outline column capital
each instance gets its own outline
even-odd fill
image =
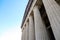
[[[33,10],[39,7],[36,5],[35,5],[33,9]]]

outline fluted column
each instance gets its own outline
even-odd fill
[[[22,40],[26,39],[25,38],[25,31],[24,33],[25,29],[23,28],[22,36]]]
[[[23,32],[22,30],[22,35],[21,40],[23,40]]]
[[[29,40],[29,25],[27,21],[26,26],[26,37],[25,35],[26,39],[27,40]]]
[[[35,36],[34,32],[35,33],[34,31],[34,27],[33,18],[30,14],[29,19],[29,40],[36,40],[33,38],[35,38],[34,34]]]
[[[43,0],[43,3],[45,7],[47,14],[48,17],[51,25],[51,27],[53,31],[54,35],[56,39],[56,40],[60,40],[60,5],[57,4],[55,0]]]
[[[39,6],[35,6],[33,10],[34,14],[35,27],[35,32],[36,40],[49,40],[49,37],[46,29],[45,26],[42,21],[40,14],[38,7]]]
[[[23,40],[26,40],[26,27],[24,27],[24,30],[23,34],[24,32],[23,36],[24,36]]]

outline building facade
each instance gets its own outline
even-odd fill
[[[22,31],[22,36],[21,40],[60,40],[60,0],[29,0],[29,1],[26,8],[23,19],[21,27]]]

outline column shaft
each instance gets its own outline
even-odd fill
[[[22,35],[21,40],[23,40],[23,32],[22,30]]]
[[[24,28],[22,36],[24,38],[22,40],[26,39],[25,38],[25,31],[24,33],[25,30]]]
[[[29,40],[29,25],[27,21],[26,26],[26,40]]]
[[[45,7],[47,13],[51,26],[52,29],[55,37],[57,39],[55,40],[60,40],[60,6],[57,4],[55,0],[43,0],[43,3]]]
[[[26,40],[26,28],[24,26],[23,35],[23,40]]]
[[[35,27],[35,32],[36,40],[49,40],[49,37],[46,29],[45,26],[42,21],[39,10],[38,11],[38,6],[35,6],[33,10],[34,14]]]
[[[36,40],[33,38],[35,38],[34,34],[35,36],[34,32],[35,33],[34,31],[34,27],[33,18],[30,14],[29,19],[29,40]]]

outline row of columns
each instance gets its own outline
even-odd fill
[[[26,28],[24,30],[26,29],[26,31],[23,31],[22,36],[23,34],[22,39],[23,40],[50,40],[50,39],[47,32],[46,28],[42,20],[39,9],[38,10],[38,6],[35,6],[33,9],[34,17],[34,21],[33,18],[30,14],[29,18],[29,22],[26,23]],[[56,2],[54,1],[56,0],[42,0],[43,3],[45,7],[47,14],[48,17],[51,25],[51,27],[53,31],[54,35],[56,39],[57,40],[59,40],[60,39],[60,35],[59,37],[60,33],[60,21],[59,16],[60,18],[60,11],[59,13],[60,9],[60,5],[59,7]],[[26,34],[25,35],[25,33],[26,33]]]
[[[23,40],[49,40],[49,36],[48,36],[47,30],[46,30],[45,26],[41,18],[41,16],[40,16],[40,11],[39,11],[38,6],[36,6],[34,7],[33,12],[34,12],[34,21],[32,15],[29,16],[29,23],[27,21],[25,30],[27,31],[25,33],[23,33],[25,38],[23,38]],[[26,35],[25,34],[26,33]],[[35,25],[35,26],[34,26]],[[23,31],[24,32],[24,31]],[[26,39],[25,38],[26,38]]]
[[[26,22],[26,26],[23,31],[22,34],[22,40],[35,40],[35,36],[34,27],[33,17],[31,15],[29,18],[29,22]]]

